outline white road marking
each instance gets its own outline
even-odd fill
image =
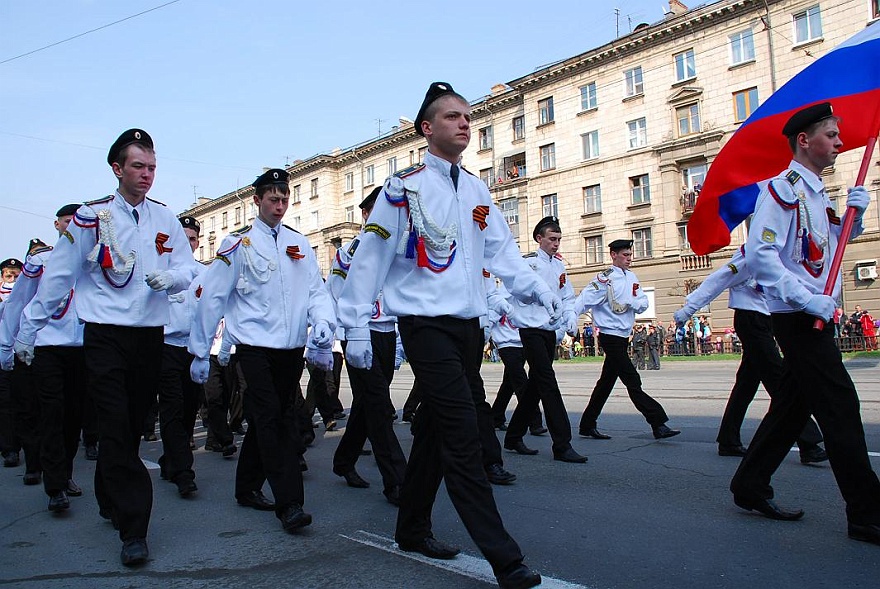
[[[871,457],[880,457],[880,452],[873,452],[869,451],[868,454]],[[793,446],[790,450],[790,452],[796,452],[800,450],[797,446]]]
[[[160,467],[157,463],[141,458],[142,463],[143,463],[148,470],[155,470],[160,468]]]
[[[428,558],[418,553],[400,551],[393,539],[359,530],[351,535],[340,534],[341,537],[403,557],[491,584],[496,586],[497,582],[488,562],[484,559],[461,553],[455,558],[451,560],[441,560]],[[591,589],[586,586],[571,583],[542,575],[542,588],[561,589]]]

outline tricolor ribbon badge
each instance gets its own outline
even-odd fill
[[[173,250],[173,248],[167,247],[166,248],[164,244],[169,240],[170,236],[166,234],[160,232],[157,233],[155,241],[157,253],[161,256],[164,253],[171,253]]]
[[[486,220],[490,210],[488,206],[484,205],[479,205],[474,208],[473,213],[473,219],[478,225],[481,231],[487,227],[487,223]]]
[[[286,253],[291,259],[296,260],[302,259],[306,256],[300,252],[299,246],[294,245],[292,246],[287,246]]]

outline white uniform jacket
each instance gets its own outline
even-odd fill
[[[630,337],[635,320],[635,314],[645,311],[649,305],[648,296],[641,290],[636,274],[613,265],[612,267],[598,274],[579,294],[574,305],[575,313],[579,315],[592,309],[593,324],[603,333],[620,337]]]
[[[550,289],[554,293],[561,299],[563,312],[573,310],[575,297],[571,283],[567,280],[566,269],[560,257],[550,255],[540,249],[535,252],[526,255],[525,259],[531,268]],[[551,324],[549,312],[538,302],[534,300],[524,302],[513,296],[512,304],[514,308],[513,315],[518,327],[535,328],[554,331],[560,326]]]
[[[189,288],[178,293],[168,295],[170,304],[170,322],[164,326],[164,343],[176,347],[187,347],[194,318],[197,299],[196,292],[200,284],[198,275],[196,276]],[[199,264],[199,275],[207,270],[207,266]]]
[[[729,289],[729,308],[736,309],[755,311],[765,315],[769,315],[766,302],[762,292],[762,288],[757,283],[746,261],[745,252],[745,246],[741,246],[726,265],[716,270],[705,279],[696,290],[687,295],[683,309],[691,316],[722,293],[725,289]]]
[[[337,250],[331,269],[326,282],[326,287],[333,300],[334,308],[338,317],[338,300],[341,293],[354,256],[359,246],[363,231],[355,239]],[[374,304],[369,323],[369,328],[374,331],[383,332],[394,331],[397,317],[386,313],[381,290]],[[337,328],[337,339],[344,340],[344,327]]]
[[[305,347],[308,325],[324,319],[334,330],[336,326],[331,298],[325,289],[316,258],[308,241],[303,235],[281,224],[276,227],[277,240],[272,237],[272,229],[257,216],[253,224],[225,237],[212,263],[198,278],[198,300],[189,347],[190,353],[203,360],[208,358],[220,318],[225,317],[225,336],[230,342],[274,349],[292,349]]]

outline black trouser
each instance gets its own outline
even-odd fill
[[[159,408],[158,391],[156,391],[151,399],[143,424],[143,435],[155,434],[155,430],[158,419]]]
[[[292,408],[296,387],[302,374],[304,348],[288,349],[274,349],[237,344],[236,353],[248,387],[243,399],[245,417],[248,422],[248,429],[243,441],[237,467],[235,489],[236,496],[261,489],[264,481],[268,480],[276,505],[276,514],[280,517],[286,508],[294,504],[302,506],[304,502],[303,481],[298,459],[302,452],[302,440],[295,421],[296,415]]]
[[[39,397],[34,379],[33,367],[25,364],[16,357],[14,361],[14,369],[11,376],[13,429],[22,446],[24,453],[26,472],[31,473],[38,473],[42,471],[42,466],[40,460],[40,450],[41,440],[40,423],[41,419]]]
[[[317,408],[322,420],[326,424],[332,420],[337,408],[335,403],[331,395],[329,386],[332,385],[333,373],[326,371],[308,364],[306,367],[309,375],[306,392],[305,402],[303,406],[303,410],[310,420],[314,414],[314,410]],[[330,385],[327,384],[329,379]]]
[[[204,387],[207,409],[208,431],[206,438],[206,443],[224,446],[228,446],[234,442],[234,437],[229,425],[228,416],[232,392],[235,385],[235,367],[238,363],[236,358],[234,363],[230,360],[230,365],[225,367],[220,365],[215,354],[209,357],[209,375]]]
[[[736,374],[736,378],[718,431],[717,442],[722,445],[733,446],[742,446],[740,432],[748,407],[756,395],[759,383],[763,383],[768,395],[773,399],[779,391],[783,370],[783,360],[778,351],[772,332],[770,316],[751,310],[734,309],[734,328],[742,344],[741,362]],[[808,418],[797,441],[799,448],[805,450],[813,448],[823,440],[822,434],[813,420]]]
[[[163,360],[160,380],[159,401],[159,422],[163,448],[160,464],[168,480],[176,483],[186,480],[193,480],[195,476],[193,469],[193,454],[190,445],[200,398],[202,394],[202,386],[192,381],[189,373],[193,358],[186,348],[165,344],[163,351]]]
[[[370,330],[373,355],[371,370],[358,369],[346,364],[353,398],[345,430],[333,457],[333,471],[341,476],[354,468],[366,440],[370,440],[372,450],[386,489],[402,485],[406,467],[406,459],[394,432],[391,416],[392,409],[389,386],[393,378],[396,343],[395,331],[381,332]]]
[[[659,348],[654,348],[648,347],[650,362],[648,368],[655,370],[659,370],[660,366],[660,352]]]
[[[505,438],[505,443],[521,441],[534,417],[539,400],[544,407],[547,426],[552,439],[553,453],[560,453],[571,447],[571,425],[552,366],[556,344],[556,333],[551,330],[528,328],[519,329],[525,357],[529,365],[528,383],[511,418]]]
[[[828,323],[822,331],[813,330],[814,316],[801,312],[771,315],[773,332],[783,352],[783,370],[779,391],[773,398],[768,412],[762,421],[730,485],[733,494],[746,500],[773,497],[771,477],[788,453],[811,413],[815,416],[825,437],[825,447],[840,491],[845,501],[848,521],[859,524],[880,524],[880,483],[870,463],[860,414],[858,394],[852,381],[843,364],[841,354],[834,341],[832,324]]]
[[[653,428],[667,422],[668,418],[663,408],[658,402],[643,391],[640,377],[627,354],[628,344],[627,338],[599,332],[599,343],[605,354],[601,375],[594,388],[589,402],[582,416],[579,427],[582,432],[596,427],[598,418],[618,378],[623,382],[634,405]]]
[[[99,437],[99,426],[97,418],[97,414],[91,392],[86,385],[83,392],[82,403],[82,421],[81,425],[82,431],[82,441],[84,446],[93,446],[97,445]],[[85,382],[87,382],[88,378],[86,373]]]
[[[414,415],[418,408],[422,400],[422,396],[418,386],[417,380],[414,380],[414,382],[410,392],[403,406],[403,415]]]
[[[525,363],[525,355],[521,346],[498,347],[499,354],[504,366],[502,382],[492,405],[493,424],[497,427],[506,424],[506,411],[512,396],[516,395],[519,404],[523,393],[528,383],[528,378],[524,367]],[[535,413],[529,427],[534,428],[542,428],[543,416],[540,409],[536,407]]]
[[[402,490],[395,537],[399,543],[413,544],[431,536],[431,512],[441,480],[445,479],[446,487],[453,505],[473,540],[497,574],[521,562],[523,557],[519,547],[505,529],[483,468],[480,419],[485,419],[495,441],[489,410],[482,415],[475,406],[481,401],[488,408],[480,372],[483,344],[483,333],[478,319],[465,320],[448,317],[407,317],[399,317],[399,328],[405,351],[419,385],[422,401],[413,425],[413,443]]]
[[[341,379],[341,375],[343,366],[343,353],[339,352],[333,352],[334,363],[332,371],[326,371],[325,378],[329,398],[334,412],[343,412],[344,408],[339,398],[339,391]]]
[[[18,453],[21,448],[21,443],[14,429],[12,393],[11,383],[12,371],[6,371],[0,370],[0,450],[3,454],[10,453]]]
[[[153,493],[151,478],[138,453],[145,417],[157,393],[162,360],[163,327],[133,327],[86,323],[84,330],[84,350],[90,389],[93,395],[99,423],[99,439],[100,449],[95,474],[95,492],[99,506],[104,510],[113,513],[122,540],[146,537],[151,513]]]
[[[645,355],[645,350],[644,345],[640,344],[633,345],[633,350],[635,365],[637,369],[641,370],[646,368]]]
[[[49,496],[66,489],[68,480],[72,478],[74,459],[77,451],[83,411],[83,398],[88,388],[84,352],[81,346],[37,346],[32,365],[40,402],[41,418],[40,426],[41,434],[40,460],[43,471],[44,489]]]

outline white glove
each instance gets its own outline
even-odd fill
[[[685,324],[689,320],[690,316],[683,307],[675,311],[673,316],[675,322],[677,326],[681,326]]]
[[[368,328],[355,328],[346,330],[346,337],[347,341],[346,350],[346,361],[353,367],[367,370],[371,369],[373,356],[370,336],[370,332]]]
[[[34,343],[26,343],[16,339],[13,345],[13,349],[15,354],[19,360],[30,366],[34,357]]]
[[[173,287],[174,283],[174,279],[171,273],[167,271],[153,271],[146,275],[145,281],[152,290],[159,291],[165,291]]]
[[[333,370],[334,366],[334,356],[331,348],[318,348],[306,346],[305,361],[309,364],[323,371],[328,372]]]
[[[319,320],[312,326],[310,342],[312,346],[317,348],[328,349],[332,347],[334,333],[331,329],[328,322],[324,320]]]
[[[490,339],[491,335],[491,331],[489,326],[483,328],[484,344],[488,343]]]
[[[836,305],[834,300],[831,296],[825,295],[813,295],[809,301],[802,310],[807,313],[821,319],[826,322],[832,318],[835,311]]]
[[[563,322],[566,333],[573,336],[577,331],[577,315],[573,311],[569,310],[564,312],[563,317]]]
[[[12,371],[14,366],[14,358],[15,354],[12,348],[8,346],[0,346],[0,368],[4,371]]]
[[[210,367],[209,359],[194,358],[191,364],[190,371],[191,380],[196,383],[200,384],[204,384],[208,379]]]
[[[220,350],[218,351],[217,360],[219,365],[226,368],[229,364],[231,359],[231,345],[227,345],[225,342],[221,344]]]
[[[502,299],[497,303],[495,311],[500,315],[510,315],[513,311],[512,305],[506,300]]]
[[[551,324],[557,324],[561,318],[562,312],[562,303],[558,296],[548,291],[539,296],[539,303],[546,309],[550,316],[550,320]]]
[[[864,213],[870,201],[870,198],[866,189],[862,186],[858,186],[856,187],[852,187],[848,189],[847,207],[854,207],[858,210],[857,217],[861,217]]]

